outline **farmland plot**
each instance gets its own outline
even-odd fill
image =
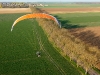
[[[63,27],[68,29],[75,28],[87,27],[96,26],[100,26],[100,13],[98,12],[90,12],[92,13],[86,12],[88,13],[68,13],[54,14],[54,15],[62,24]]]
[[[24,14],[1,14],[0,17],[0,74],[9,75],[81,75],[79,71],[74,67],[65,59],[61,56],[49,42],[48,39],[41,28],[36,21],[37,20],[29,19],[31,20],[26,20],[22,21],[16,25],[12,33],[10,30],[11,26],[15,19]],[[41,57],[37,57],[36,52],[39,51],[40,51],[41,55]]]

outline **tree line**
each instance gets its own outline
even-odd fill
[[[0,8],[28,8],[30,3],[18,2],[4,2],[0,3]],[[31,3],[32,6],[43,6],[43,4],[39,4]]]
[[[4,2],[0,3],[1,8],[28,8],[30,6],[26,3],[20,2],[7,2],[9,3],[6,2],[2,3]]]

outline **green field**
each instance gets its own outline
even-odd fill
[[[10,30],[13,23],[15,19],[24,14],[0,14],[0,75],[81,75],[81,73],[68,61],[61,56],[49,42],[47,37],[42,29],[38,24],[36,20],[32,19],[26,20],[20,22],[15,26],[13,31],[11,32]],[[41,52],[41,57],[37,57],[36,52],[39,51]]]
[[[60,23],[61,21],[62,27],[68,28],[66,29],[72,28],[76,28],[85,27],[96,26],[100,26],[100,13],[64,13],[66,14],[62,13],[64,14],[53,14],[59,21]]]
[[[58,3],[43,3],[49,5],[42,8],[87,8],[91,7],[89,8],[94,7],[100,7],[100,4],[94,4],[96,3],[92,4],[87,4],[89,3],[85,4],[87,3],[81,4],[69,3],[65,3],[62,2]]]

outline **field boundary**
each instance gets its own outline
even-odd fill
[[[47,12],[52,14],[61,13],[83,13],[96,12],[100,12],[100,8],[96,7],[97,8],[60,8],[62,9],[55,8],[57,9],[53,8],[41,8],[41,9],[46,11]],[[31,12],[30,8],[0,8],[0,14],[4,14],[9,13],[9,14],[14,13],[31,13]]]

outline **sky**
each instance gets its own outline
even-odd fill
[[[100,2],[100,0],[0,0],[0,2]]]

